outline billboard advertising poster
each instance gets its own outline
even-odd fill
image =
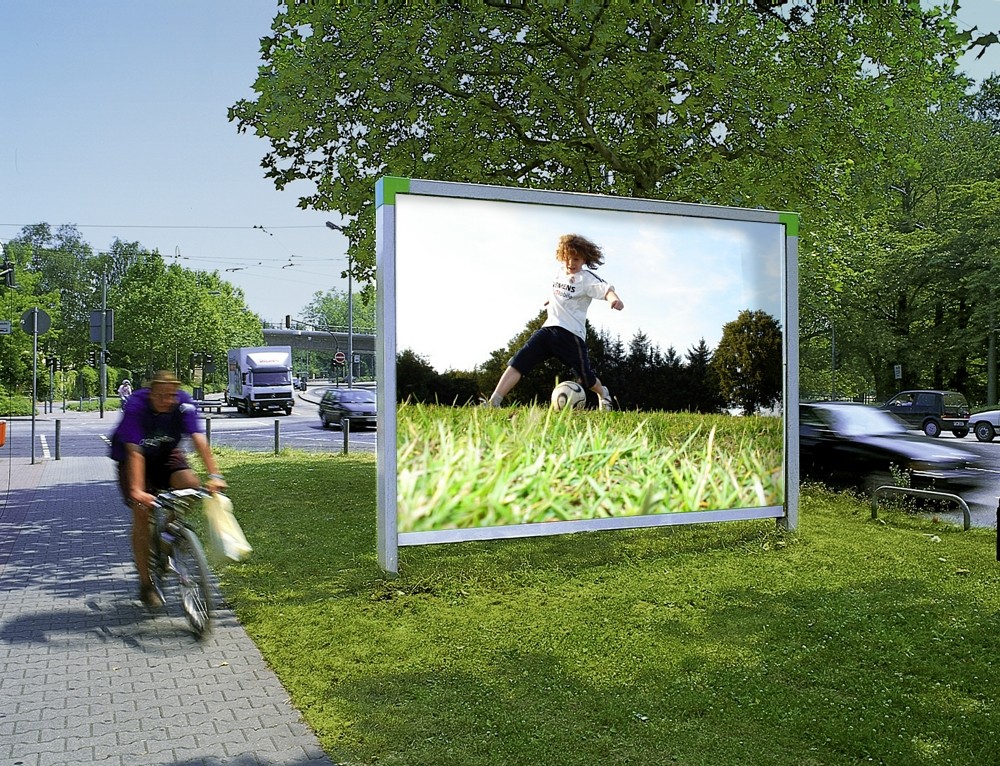
[[[379,419],[379,561],[386,570],[397,571],[397,546],[753,518],[773,518],[794,527],[797,513],[797,216],[792,213],[384,177],[377,188],[377,283]],[[678,413],[656,408],[640,392],[677,384],[678,377],[664,378],[663,367],[684,367],[700,352],[715,352],[725,335],[750,316],[777,331],[765,376],[776,382],[776,399],[761,413]],[[546,361],[518,380],[499,408],[482,407],[469,391],[489,397],[511,357],[550,314],[547,304],[584,286],[596,283],[583,330],[593,372],[609,382],[614,411],[600,411],[591,392],[586,410],[552,409],[547,394],[560,380],[579,380],[571,367],[557,360]],[[558,244],[567,233],[584,237],[602,250],[604,262],[591,273],[566,280],[566,265],[555,258]],[[399,359],[408,377],[414,363],[456,383],[452,400],[414,402],[401,394],[414,389],[414,380],[396,377]]]

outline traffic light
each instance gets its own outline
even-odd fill
[[[284,325],[286,329],[291,329],[291,316],[286,314],[285,318]]]
[[[5,285],[10,288],[17,288],[14,265],[6,255],[3,262],[2,269]]]

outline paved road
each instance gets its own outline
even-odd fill
[[[322,427],[316,404],[318,388],[310,392],[299,393],[292,415],[274,415],[251,418],[235,412],[233,408],[224,408],[222,413],[206,413],[206,422],[210,421],[212,444],[241,450],[261,452],[274,451],[276,425],[279,448],[288,447],[310,451],[342,452],[345,438],[339,429],[326,429]],[[31,418],[16,418],[8,424],[8,445],[2,454],[31,459],[33,444],[36,461],[55,457],[58,449],[59,457],[88,456],[106,451],[107,438],[118,423],[120,411],[107,411],[102,419],[98,412],[62,412],[58,405],[52,413],[40,413],[35,417],[33,441]],[[375,452],[377,441],[376,430],[349,432],[349,451]]]
[[[44,461],[33,466],[22,458],[6,458],[0,466],[0,600],[0,764],[15,766],[80,766],[94,764],[168,766],[333,766],[289,702],[289,697],[229,608],[218,609],[212,634],[200,642],[193,637],[176,603],[154,616],[136,600],[137,581],[131,561],[127,516],[114,487],[112,462],[103,456]]]

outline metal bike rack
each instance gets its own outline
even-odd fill
[[[872,495],[872,504],[871,519],[877,519],[878,501],[879,497],[886,494],[896,494],[942,500],[947,500],[956,503],[963,512],[964,522],[964,530],[968,531],[971,526],[971,516],[970,509],[966,501],[958,495],[937,491],[915,489],[891,485],[883,485],[876,488]],[[998,560],[1000,560],[1000,552],[998,552]]]

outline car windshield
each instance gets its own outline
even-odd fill
[[[340,400],[345,402],[368,403],[375,403],[375,396],[373,392],[365,390],[348,390],[341,392]]]
[[[835,407],[822,408],[823,413],[837,432],[848,436],[886,434],[900,434],[906,431],[906,427],[894,417],[882,411],[873,408],[858,406]]]

